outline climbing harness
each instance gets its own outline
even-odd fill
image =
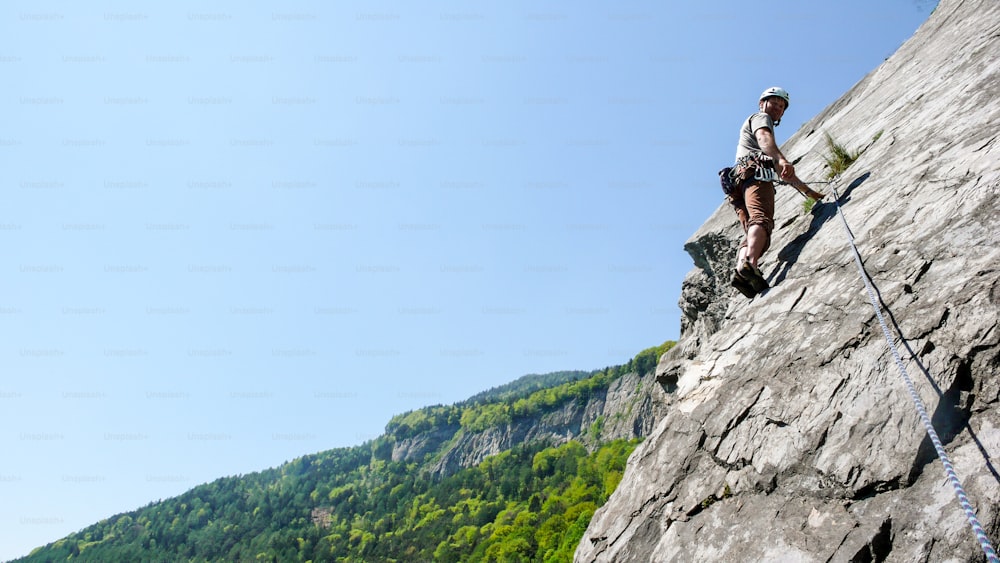
[[[729,170],[729,179],[732,185],[737,189],[743,188],[745,184],[752,180],[768,182],[774,182],[780,180],[776,171],[773,159],[761,153],[753,153],[742,157],[730,168],[723,170]]]
[[[952,484],[959,502],[972,528],[989,563],[1000,563],[1000,559],[990,542],[979,521],[948,456],[937,434],[912,381],[908,375],[876,299],[871,281],[867,274],[853,236],[839,202],[840,197],[835,187],[831,186],[835,203],[862,279],[865,285],[868,295],[896,364],[903,378],[915,406],[945,470],[948,481]]]

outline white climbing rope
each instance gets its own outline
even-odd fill
[[[865,269],[854,239],[839,202],[840,197],[835,187],[831,185],[837,210],[849,241],[858,268],[886,340],[927,433],[933,444],[938,456],[941,460],[948,480],[952,485],[961,506],[989,563],[1000,563],[1000,559],[990,542],[980,523],[949,458],[937,434],[913,383],[906,370],[879,306],[870,280]]]

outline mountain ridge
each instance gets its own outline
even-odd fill
[[[537,553],[552,561],[569,561],[590,516],[617,485],[626,457],[659,415],[651,398],[656,360],[673,342],[643,350],[623,365],[588,372],[574,371],[529,375],[452,405],[434,405],[394,416],[381,437],[358,446],[308,454],[267,470],[217,479],[174,497],[111,517],[33,551],[17,561],[88,560],[281,560],[450,561],[506,558]]]

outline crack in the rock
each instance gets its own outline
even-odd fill
[[[789,424],[783,420],[775,419],[769,417],[765,417],[765,424],[773,425],[779,428],[783,428],[788,426]]]
[[[741,334],[735,338],[733,338],[729,345],[724,348],[718,348],[717,350],[720,352],[724,352],[729,350],[749,334],[752,327],[750,324],[746,324],[746,330]]]
[[[674,491],[672,490],[665,492],[656,494],[651,498],[647,499],[640,507],[629,514],[628,520],[617,535],[609,541],[607,536],[589,538],[590,542],[595,546],[601,542],[605,542],[601,549],[595,552],[594,557],[591,561],[597,561],[598,558],[618,541],[628,530],[632,528],[632,522],[646,511],[646,508],[652,504],[671,498]],[[668,530],[673,521],[672,519],[667,521],[666,525]]]
[[[825,563],[829,563],[835,560],[836,556],[839,551],[846,543],[852,531],[857,529],[861,526],[856,520],[851,530],[844,534],[840,542],[832,551],[830,556]]]
[[[814,451],[818,451],[825,445],[828,438],[829,433],[834,424],[835,424],[843,417],[842,413],[838,410],[835,415],[834,420],[829,423],[825,428],[822,433],[817,444],[814,449]]]
[[[915,277],[912,282],[912,285],[916,285],[920,280],[929,270],[932,264],[932,261],[924,261]]]
[[[998,136],[994,136],[981,146],[978,148],[973,150],[972,152],[978,152],[982,150],[992,144],[997,140]]]
[[[795,308],[803,298],[807,290],[807,287],[803,287],[798,295],[789,309],[789,312],[793,311]]]
[[[886,492],[898,490],[904,487],[901,484],[901,478],[898,476],[888,480],[875,481],[856,490],[850,498],[853,501],[860,501],[870,499]]]
[[[892,549],[892,534],[891,517],[887,517],[882,523],[877,531],[858,551],[854,556],[850,559],[851,563],[871,562],[873,561],[878,562],[885,561]]]
[[[711,452],[706,452],[715,464],[726,469],[726,470],[735,472],[741,470],[752,463],[744,458],[740,458],[735,462],[727,462]]]
[[[764,391],[764,387],[761,387],[754,398],[748,402],[745,408],[729,421],[726,428],[721,433],[718,437],[718,441],[716,447],[713,452],[708,452],[714,456],[718,453],[718,448],[725,440],[728,435],[741,424],[749,415],[753,407],[759,400]]]

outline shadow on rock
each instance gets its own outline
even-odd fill
[[[853,190],[859,186],[869,178],[872,172],[866,172],[854,180],[851,183],[840,196],[838,202],[842,205],[850,202],[850,197]]]
[[[972,394],[974,390],[972,367],[974,358],[970,357],[960,362],[955,378],[947,390],[943,390],[931,373],[911,346],[890,307],[886,304],[878,287],[869,275],[869,280],[876,293],[880,305],[885,312],[909,355],[908,359],[915,363],[939,398],[938,404],[931,416],[931,422],[943,445],[949,445],[961,432],[967,432],[983,458],[986,466],[993,478],[1000,484],[1000,473],[994,465],[990,453],[984,446],[969,422],[972,412]],[[919,447],[909,474],[907,478],[910,483],[914,482],[926,466],[937,458],[937,451],[929,435],[925,435]]]
[[[807,231],[799,235],[781,249],[777,255],[779,266],[768,279],[772,286],[781,283],[785,278],[792,265],[797,262],[800,255],[806,244],[822,227],[826,222],[837,214],[837,206],[832,203],[817,202],[811,210],[812,220]],[[841,193],[837,203],[842,205],[850,201],[852,192],[869,178],[872,173],[866,172],[857,178]]]
[[[907,359],[914,362],[940,400],[931,416],[931,423],[943,445],[949,445],[961,432],[966,432],[973,441],[983,458],[986,466],[993,478],[1000,484],[1000,473],[994,465],[989,453],[970,424],[974,384],[972,373],[973,358],[967,358],[960,363],[955,377],[948,388],[944,390],[921,360],[919,354],[914,351],[891,309],[885,301],[877,283],[868,273],[862,260],[862,268],[877,297],[880,307],[885,313],[909,355]],[[906,481],[910,483],[914,482],[928,464],[937,458],[937,451],[929,435],[925,436],[919,447]],[[831,206],[831,210],[824,210],[823,220],[814,219],[809,231],[782,249],[793,249],[795,259],[801,250],[801,246],[827,218],[826,213],[836,213],[836,209]],[[849,201],[851,192],[869,177],[869,172],[856,179],[840,197],[840,204]]]

